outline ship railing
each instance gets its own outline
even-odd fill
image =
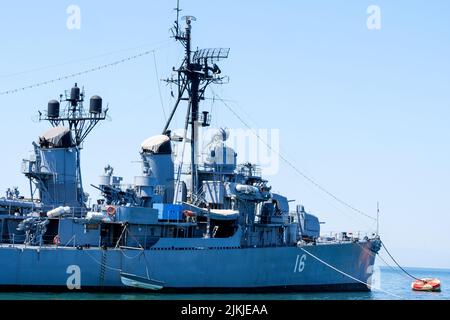
[[[8,239],[3,239],[2,242],[3,245],[8,245],[13,247],[20,246],[27,246],[26,241],[26,235],[11,234],[8,236]],[[45,240],[45,235],[42,240],[43,243]]]
[[[334,242],[339,243],[352,242],[361,241],[361,240],[374,238],[376,234],[374,232],[364,231],[355,231],[357,232],[349,231],[338,231],[340,232],[332,231],[322,232],[321,234],[318,242]]]
[[[11,244],[14,247],[16,247],[16,245],[24,245],[26,239],[26,235],[22,235],[12,234],[11,236],[10,234],[10,239],[2,242],[9,244],[7,243]]]
[[[208,172],[213,172],[213,166],[204,164],[197,164],[197,168],[199,171]],[[191,170],[192,168],[190,163],[188,164],[182,164],[181,169],[181,174],[186,175],[191,174]],[[180,165],[179,163],[175,165]],[[177,174],[174,175],[177,176]]]
[[[261,166],[252,164],[252,166],[250,167],[246,164],[242,164],[238,165],[238,172],[246,177],[262,177],[262,170]]]
[[[18,246],[22,247],[33,246],[33,247],[38,246],[46,246],[51,245],[67,247],[71,246],[76,247],[76,234],[70,239],[65,244],[55,243],[55,235],[43,235],[41,239],[36,240],[33,245],[27,244],[26,241],[26,235],[10,234],[5,238],[1,241],[2,245],[10,246],[14,248]]]
[[[202,172],[213,173],[219,175],[223,174],[224,175],[230,174],[230,170],[222,169],[228,164],[222,163],[212,164],[200,163],[202,164],[197,164],[197,169]],[[190,164],[183,164],[181,168],[181,174],[183,175],[187,175],[191,174],[191,169],[192,169]],[[178,178],[177,173],[173,176],[175,176],[175,180]],[[175,164],[178,168],[179,164]],[[253,175],[254,178],[257,175]],[[231,168],[231,164],[229,164],[230,166]]]
[[[134,185],[129,183],[122,183],[118,185],[115,186],[117,186],[122,190],[126,190],[135,188],[134,187]]]

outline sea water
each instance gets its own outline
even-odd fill
[[[0,300],[450,300],[450,269],[439,269],[407,268],[406,270],[416,277],[421,278],[431,277],[441,279],[442,292],[416,292],[411,290],[411,283],[414,280],[397,268],[380,267],[376,269],[372,284],[374,289],[370,292],[321,293],[289,293],[249,294],[175,294],[149,293],[126,293],[122,294],[104,293],[29,293],[25,292],[9,293],[0,293]]]

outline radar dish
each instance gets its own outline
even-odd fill
[[[185,20],[186,22],[197,21],[197,19],[193,16],[184,16],[183,15],[182,20]]]

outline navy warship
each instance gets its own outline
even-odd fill
[[[108,111],[99,95],[89,99],[89,107],[83,105],[87,94],[77,84],[58,99],[50,101],[46,110],[40,112],[40,120],[49,122],[52,126],[33,143],[33,154],[22,162],[22,172],[29,181],[30,197],[22,196],[17,188],[9,189],[0,201],[0,288],[17,290],[78,290],[85,291],[108,290],[148,290],[166,292],[180,291],[195,292],[370,291],[376,253],[380,250],[381,242],[377,234],[359,238],[344,233],[337,237],[321,237],[319,218],[306,211],[302,204],[291,210],[288,198],[273,191],[257,164],[250,163],[238,164],[238,154],[227,145],[228,131],[218,128],[214,144],[208,145],[207,150],[200,150],[198,129],[211,126],[211,114],[200,109],[207,86],[226,81],[217,63],[229,56],[229,49],[192,49],[191,36],[194,17],[184,17],[185,26],[181,26],[178,15],[172,30],[174,38],[184,47],[185,55],[181,65],[173,69],[175,76],[166,81],[177,87],[176,103],[160,135],[153,136],[141,144],[139,153],[141,169],[134,178],[134,184],[124,186],[122,177],[114,175],[114,169],[105,163],[105,169],[99,180],[90,182],[102,194],[95,204],[89,204],[82,179],[81,154],[83,142],[97,125],[107,118]],[[172,120],[182,105],[186,106],[183,136],[175,135],[171,129]],[[190,151],[190,162],[178,164],[174,163],[174,144]],[[199,151],[208,154],[202,161],[197,158]]]

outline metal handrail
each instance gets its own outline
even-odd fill
[[[326,232],[322,232],[320,236],[321,239],[330,239],[330,241],[337,242],[349,242],[362,239],[367,238],[369,239],[374,237],[376,232],[362,231],[351,232],[343,231],[338,232],[334,231],[328,231]]]

